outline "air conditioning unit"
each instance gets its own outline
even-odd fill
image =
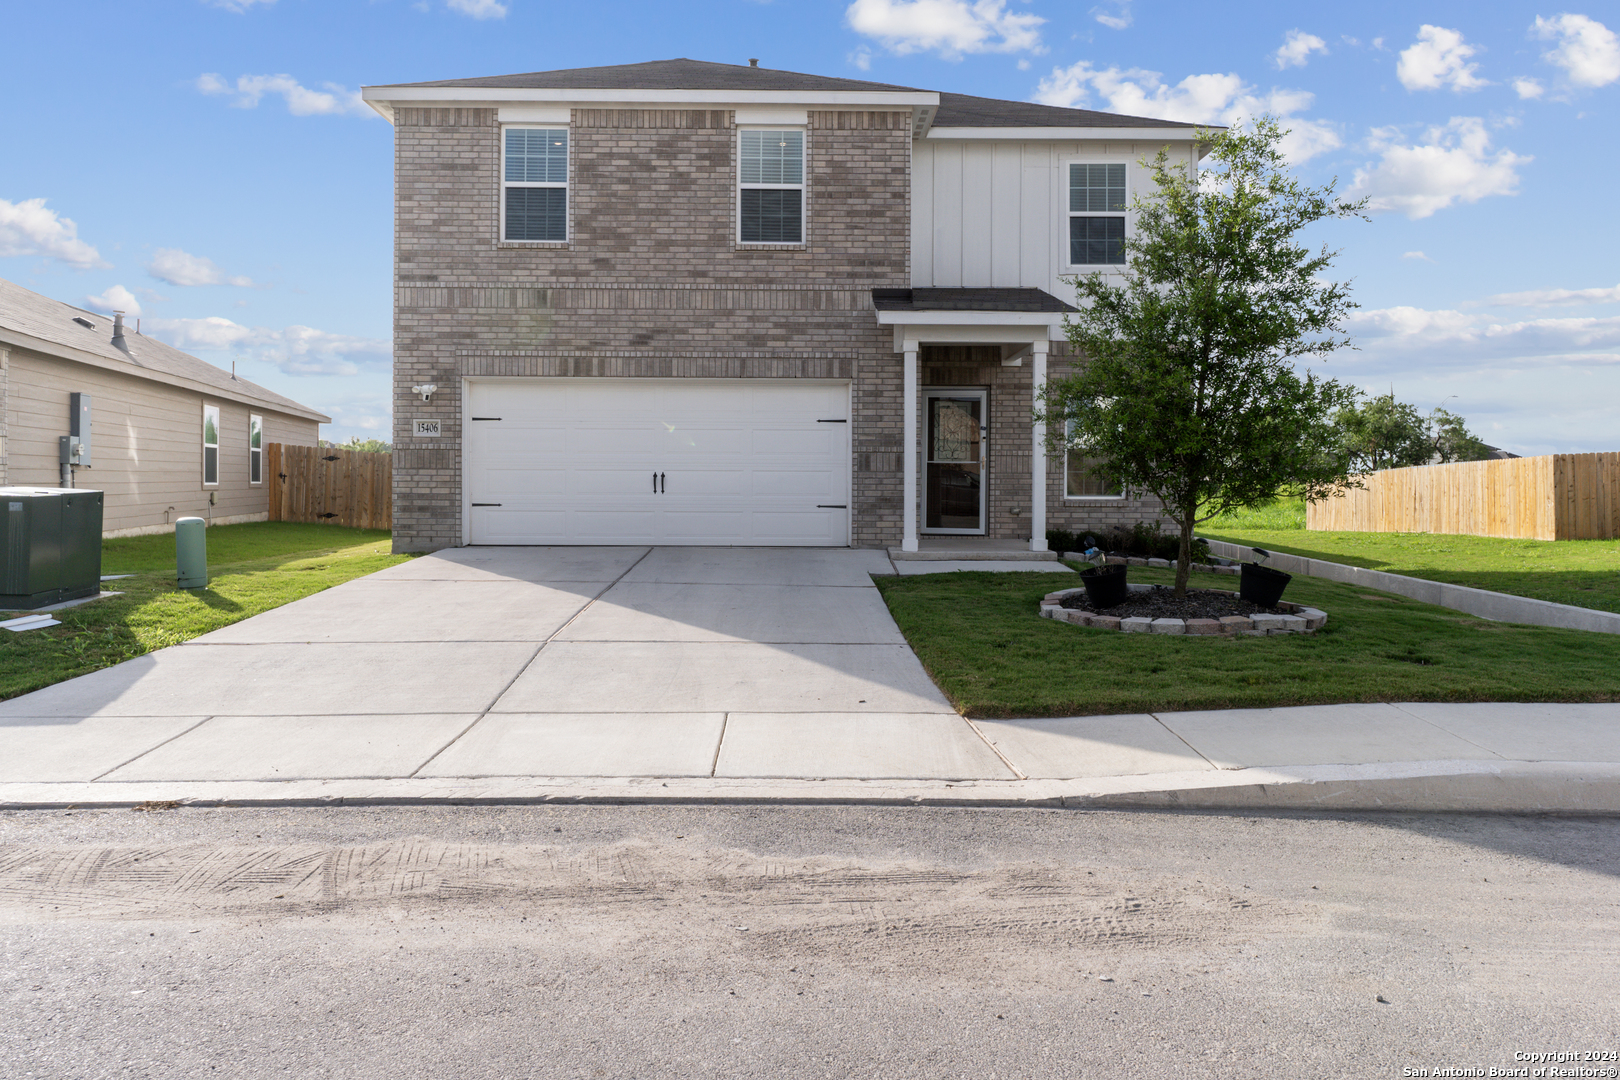
[[[32,609],[100,593],[103,492],[84,489],[0,487],[0,609]]]

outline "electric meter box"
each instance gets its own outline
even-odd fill
[[[0,492],[0,609],[33,609],[68,600],[98,595],[100,588],[104,492],[82,489],[5,487]]]

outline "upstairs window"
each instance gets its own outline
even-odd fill
[[[508,127],[504,130],[502,238],[508,241],[567,241],[568,129]]]
[[[249,435],[250,484],[260,484],[262,480],[262,417],[250,414]]]
[[[1090,164],[1074,163],[1069,166],[1070,265],[1125,265],[1125,212],[1128,199],[1126,188],[1126,166],[1122,164]]]
[[[203,404],[202,442],[203,458],[203,485],[208,486],[218,485],[219,480],[219,437],[220,411],[218,406]]]
[[[795,130],[742,130],[740,147],[739,238],[742,243],[803,243],[804,173],[804,132]]]

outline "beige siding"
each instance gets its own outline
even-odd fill
[[[261,518],[267,513],[267,485],[249,485],[248,422],[250,411],[264,417],[263,441],[307,445],[317,441],[318,424],[309,420],[23,350],[12,349],[7,407],[6,482],[16,486],[56,486],[60,481],[57,438],[67,433],[70,392],[92,394],[92,467],[76,469],[75,486],[106,491],[104,531],[161,527],[178,517]],[[205,401],[220,408],[220,483],[206,488],[202,482],[202,408]],[[215,493],[216,503],[210,508],[209,493]]]
[[[1146,142],[1115,142],[1100,140],[1083,142],[998,142],[923,140],[913,150],[912,286],[920,287],[1035,287],[1072,302],[1074,289],[1064,278],[1093,269],[1068,265],[1067,165],[1072,162],[1126,163],[1130,193],[1147,196],[1154,191],[1151,172],[1137,163],[1156,154],[1160,145]],[[1167,143],[1172,163],[1192,160],[1193,148],[1189,142]]]

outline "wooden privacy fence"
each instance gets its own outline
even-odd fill
[[[1620,538],[1620,453],[1590,453],[1470,462],[1383,470],[1363,477],[1366,488],[1349,490],[1344,495],[1308,505],[1307,529],[1328,531],[1417,532],[1551,540]]]
[[[336,448],[268,443],[265,448],[270,520],[327,523],[359,528],[391,529],[391,454],[364,452]]]

